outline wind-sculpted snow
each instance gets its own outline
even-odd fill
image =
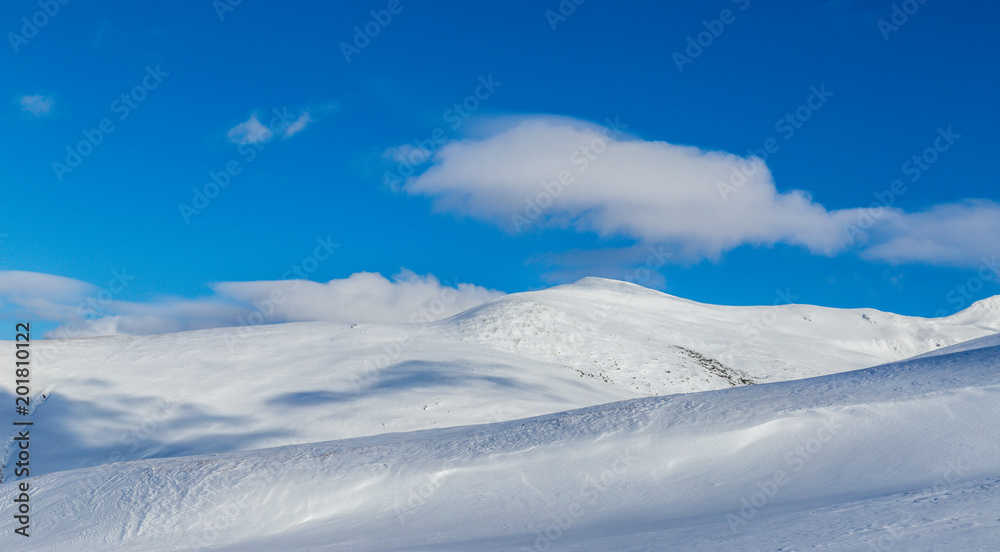
[[[358,550],[589,550],[869,550],[996,550],[1000,526],[1000,346],[986,342],[977,348],[821,377],[662,397],[641,398],[524,419],[221,454],[118,463],[32,478],[36,519],[29,550]],[[0,503],[10,503],[15,491],[10,483],[0,486]],[[4,526],[0,538],[9,539],[10,527]]]

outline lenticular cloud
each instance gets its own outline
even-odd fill
[[[767,166],[758,159],[667,143],[628,139],[611,130],[564,119],[542,118],[529,120],[484,140],[458,142],[445,147],[434,156],[432,168],[407,183],[409,193],[434,196],[440,207],[494,221],[516,232],[531,226],[568,226],[606,236],[623,235],[646,241],[675,242],[697,255],[714,256],[746,243],[762,244],[793,243],[824,254],[844,248],[849,238],[842,230],[851,212],[830,212],[800,191],[778,192]]]
[[[898,208],[880,205],[831,210],[812,200],[807,190],[779,191],[766,164],[761,159],[657,141],[645,141],[626,136],[618,127],[606,128],[571,119],[551,117],[529,117],[484,139],[467,139],[449,144],[434,153],[424,173],[408,179],[404,189],[410,194],[434,197],[438,209],[469,215],[498,225],[513,233],[557,227],[595,233],[603,237],[628,237],[643,242],[671,243],[688,257],[713,258],[742,245],[796,244],[815,254],[832,255],[854,248],[870,259],[945,264],[974,264],[984,247],[1000,248],[1000,233],[964,235],[950,222],[959,210],[975,217],[977,227],[991,228],[1000,223],[998,205],[988,202],[946,204],[922,213],[908,214]],[[911,249],[918,234],[928,253],[898,255],[896,245]],[[942,234],[920,230],[938,227],[948,230]]]

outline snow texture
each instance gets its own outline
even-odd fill
[[[911,318],[867,309],[841,310],[809,306],[727,307],[700,304],[619,282],[589,278],[575,284],[505,297],[438,323],[388,326],[305,323],[160,335],[35,343],[31,539],[15,536],[9,515],[0,525],[0,540],[26,550],[511,550],[997,550],[1000,541],[1000,311],[996,297],[942,319]],[[0,504],[12,504],[17,482],[6,469]],[[13,404],[11,381],[2,381],[0,404]],[[10,409],[1,410],[0,427],[10,427]],[[0,354],[13,355],[11,342],[3,342]]]

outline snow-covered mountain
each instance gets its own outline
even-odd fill
[[[302,323],[197,331],[155,336],[94,338],[36,343],[33,375],[36,397],[37,474],[100,465],[111,461],[236,451],[405,431],[511,420],[638,397],[710,390],[843,372],[898,360],[1000,331],[1000,310],[995,299],[983,301],[960,313],[941,319],[911,318],[869,309],[834,309],[803,305],[732,307],[701,304],[618,281],[589,278],[574,284],[510,295],[436,323],[403,325],[349,325],[333,323]],[[0,408],[0,424],[7,427],[13,412]],[[12,394],[13,379],[6,378],[0,390]]]
[[[892,542],[942,543],[965,534],[976,543],[997,532],[997,518],[960,512],[1000,505],[993,491],[998,472],[1000,298],[993,297],[947,318],[923,319],[864,309],[834,309],[803,305],[736,307],[704,305],[621,282],[589,278],[573,284],[500,298],[440,322],[404,325],[293,324],[208,330],[153,336],[41,341],[34,344],[32,460],[36,531],[28,549],[78,550],[277,549],[398,550],[546,550],[545,545],[568,550],[648,550],[679,542],[673,549],[768,550],[794,543],[793,550],[847,531],[844,550],[860,549],[894,523],[906,528]],[[0,503],[10,504],[15,482],[6,469]],[[0,382],[0,402],[13,404],[12,378]],[[906,511],[923,520],[922,525],[887,518]],[[12,409],[0,409],[0,427],[11,428]],[[781,534],[816,535],[816,541],[782,540]],[[5,543],[13,529],[9,519],[0,528]],[[13,344],[3,341],[0,352],[13,358]],[[888,521],[869,520],[871,512],[882,512]]]
[[[234,453],[136,461],[45,475],[32,479],[37,515],[30,550],[378,550],[475,551],[573,550],[598,552],[632,550],[997,550],[1000,537],[1000,339],[993,337],[924,358],[816,378],[697,393],[636,399],[521,420],[382,435]],[[0,485],[0,503],[11,503],[14,485]]]

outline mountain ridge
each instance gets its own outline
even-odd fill
[[[628,283],[588,278],[581,283],[503,297],[439,322],[397,325],[314,322],[194,331],[162,335],[37,342],[33,391],[49,395],[38,411],[38,474],[105,464],[110,457],[125,460],[235,451],[520,418],[646,396],[663,396],[818,376],[868,367],[930,352],[1000,331],[989,316],[930,319],[900,316],[868,309],[848,310],[794,305],[759,307],[714,306],[677,298]],[[0,425],[10,427],[11,413],[0,410]],[[14,390],[0,381],[0,399]],[[1,342],[0,351],[12,348],[13,342]]]

